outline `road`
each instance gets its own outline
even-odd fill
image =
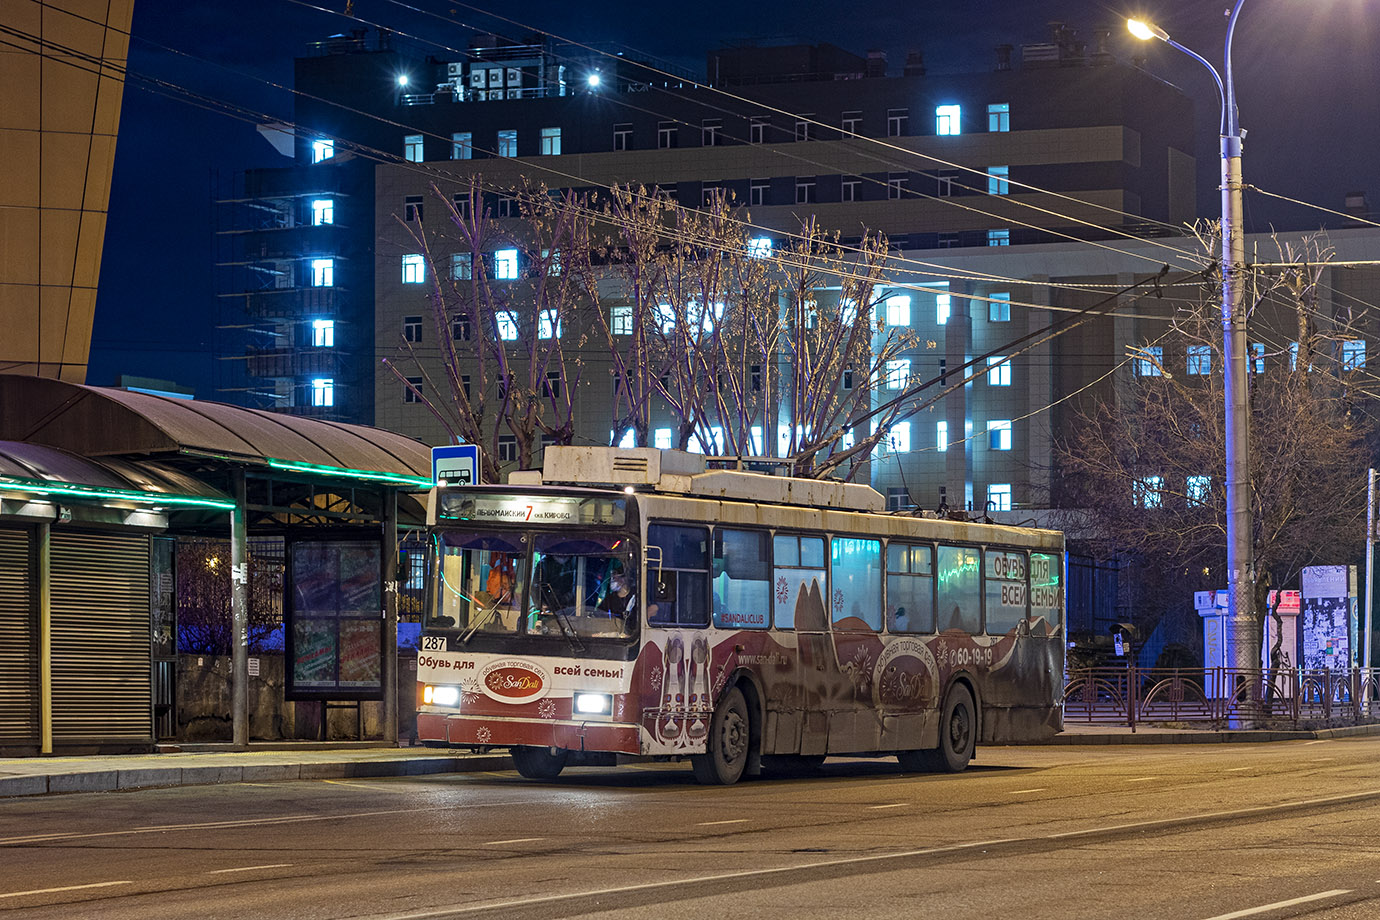
[[[712,788],[695,785],[686,766],[657,764],[569,770],[554,784],[531,783],[512,773],[234,785],[0,800],[0,919],[338,918],[662,918],[666,917],[1075,918],[1326,920],[1380,917],[1380,738],[1271,744],[990,748],[961,776],[902,775],[893,762],[830,761],[819,773]]]

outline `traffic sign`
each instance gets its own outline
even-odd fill
[[[449,485],[473,485],[478,483],[479,457],[478,446],[473,444],[463,444],[432,447],[433,482],[439,483],[443,481]]]

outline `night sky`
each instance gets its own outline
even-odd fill
[[[88,382],[108,386],[120,374],[169,379],[196,389],[198,398],[217,399],[214,353],[213,187],[243,168],[286,165],[245,121],[167,95],[163,83],[283,121],[291,120],[291,96],[266,84],[291,85],[293,60],[309,43],[349,29],[342,0],[314,4],[276,0],[203,3],[184,0],[135,0],[133,26]],[[1220,68],[1228,0],[1135,0],[1131,7],[1091,0],[995,0],[826,3],[704,1],[676,4],[612,0],[591,4],[538,0],[488,7],[521,22],[519,27],[440,0],[355,0],[357,17],[458,49],[475,29],[518,35],[530,28],[589,43],[613,42],[702,73],[707,49],[747,39],[768,43],[828,41],[859,54],[878,46],[888,52],[891,73],[899,73],[907,50],[922,49],[930,74],[990,69],[995,45],[1049,41],[1049,21],[1065,21],[1091,43],[1093,28],[1113,28],[1113,52],[1128,57],[1134,45],[1146,53],[1148,70],[1181,87],[1197,105],[1199,213],[1216,214],[1218,100],[1211,78],[1203,67],[1159,41],[1143,46],[1124,32],[1126,15],[1148,17]],[[1237,98],[1247,136],[1242,167],[1247,184],[1340,211],[1347,191],[1365,191],[1375,211],[1380,206],[1380,0],[1250,0],[1242,11],[1234,49]],[[1248,194],[1247,230],[1309,229],[1342,223],[1331,215]],[[444,14],[455,26],[407,10],[407,6]]]

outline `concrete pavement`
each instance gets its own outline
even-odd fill
[[[350,743],[283,742],[251,744],[248,751],[234,751],[229,744],[160,745],[160,753],[144,754],[0,758],[0,797],[4,797],[229,783],[455,773],[513,769],[507,753],[473,754],[420,747],[398,747],[379,742]],[[1214,731],[1202,728],[1169,728],[1138,724],[1134,733],[1124,725],[1067,723],[1064,732],[1049,743],[1066,745],[1222,743],[1252,743],[1325,739],[1363,735],[1380,735],[1380,724],[1311,730]]]

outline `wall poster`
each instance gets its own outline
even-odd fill
[[[383,623],[382,551],[378,540],[305,539],[289,541],[286,584],[286,699],[375,700],[382,698],[382,635]]]

